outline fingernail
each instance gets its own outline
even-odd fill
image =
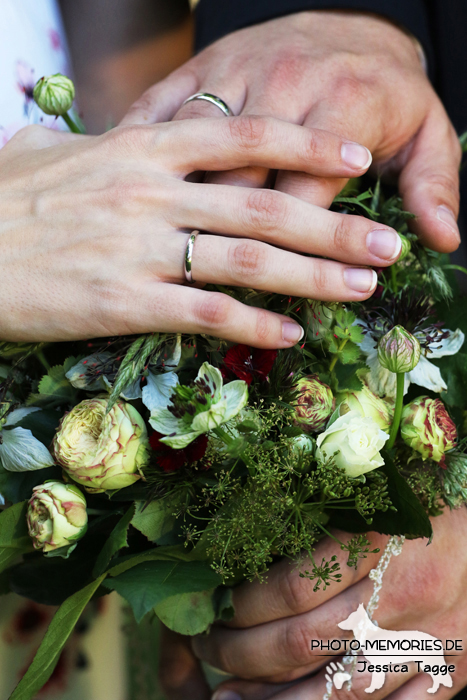
[[[284,322],[282,325],[282,336],[283,340],[291,344],[295,344],[301,340],[304,334],[304,331],[302,327],[296,323]]]
[[[358,292],[369,292],[377,285],[377,275],[375,271],[367,268],[346,268],[344,272],[344,280],[347,286],[351,289]]]
[[[390,230],[375,230],[368,233],[366,239],[367,247],[370,253],[384,260],[390,261],[398,257],[401,251],[402,245],[401,239],[397,232]]]
[[[242,700],[241,696],[233,691],[229,690],[221,690],[216,691],[212,696],[211,700]]]
[[[372,161],[372,156],[369,150],[365,147],[359,144],[352,142],[347,142],[342,144],[341,149],[341,157],[345,164],[352,168],[360,170],[363,169],[367,169],[370,165]]]
[[[437,218],[449,227],[453,233],[455,233],[460,242],[460,236],[458,227],[456,219],[451,209],[444,205],[440,205],[437,209]]]

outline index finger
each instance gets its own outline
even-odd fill
[[[115,151],[126,152],[129,158],[142,153],[170,172],[182,176],[197,170],[214,171],[254,166],[302,171],[322,176],[335,177],[353,177],[364,172],[371,164],[371,154],[366,148],[326,131],[299,126],[269,117],[242,116],[238,117],[182,120],[148,127],[142,126],[119,127],[101,137],[102,143],[113,143]]]
[[[342,576],[339,583],[334,581],[324,590],[313,591],[313,582],[307,577],[303,578],[299,576],[300,571],[312,570],[312,563],[307,556],[300,565],[288,559],[284,559],[271,567],[265,583],[255,581],[242,584],[233,590],[233,598],[235,615],[229,626],[239,628],[247,628],[310,611],[339,594],[368,575],[369,571],[377,565],[381,554],[369,554],[367,558],[360,560],[357,569],[347,566],[347,555],[334,540],[327,538],[319,542],[313,555],[315,561],[318,565],[324,560],[329,561],[332,556],[336,554]],[[373,532],[367,535],[373,549],[377,548],[383,550],[387,540],[386,536]],[[344,543],[349,537],[348,533],[337,533]]]

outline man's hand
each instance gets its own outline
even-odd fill
[[[233,33],[210,46],[160,83],[149,89],[132,107],[123,122],[130,125],[204,116],[224,118],[219,109],[205,102],[197,101],[181,106],[184,99],[198,91],[210,92],[224,99],[234,113],[270,115],[298,124],[325,129],[367,146],[373,154],[373,172],[392,177],[397,176],[405,208],[417,215],[412,227],[426,246],[447,253],[456,249],[460,241],[456,222],[459,204],[458,171],[461,153],[456,134],[439,99],[428,81],[412,39],[389,22],[376,16],[351,12],[309,11],[274,20]],[[345,183],[344,179],[318,177],[281,170],[276,178],[276,189],[327,208]],[[268,171],[261,168],[249,168],[227,173],[209,174],[209,182],[240,184],[253,187],[264,186],[268,179]]]
[[[245,680],[226,681],[214,696],[215,700],[263,700],[273,696],[277,700],[321,700],[326,689],[326,667],[334,658],[320,656],[320,649],[311,650],[311,640],[350,639],[352,635],[336,626],[355,611],[360,603],[368,604],[374,585],[368,577],[369,570],[375,567],[381,554],[374,554],[360,561],[357,571],[345,565],[345,556],[333,540],[325,539],[317,548],[315,559],[337,555],[342,567],[341,584],[334,583],[324,591],[313,592],[313,585],[308,579],[299,577],[299,571],[307,568],[306,560],[299,568],[287,559],[271,567],[266,583],[244,583],[234,591],[235,618],[229,626],[214,626],[208,636],[197,636],[192,643],[195,654],[212,665]],[[467,510],[463,508],[433,519],[434,537],[430,545],[424,540],[405,541],[401,556],[392,559],[385,574],[379,605],[374,616],[381,628],[393,630],[416,630],[426,632],[440,639],[462,639],[464,651],[457,656],[446,656],[446,663],[456,665],[453,688],[441,688],[435,695],[442,700],[452,699],[467,682],[467,601],[464,590],[467,567]],[[181,690],[198,700],[207,700],[209,694],[185,646],[184,656],[179,655],[178,645],[183,645],[182,639],[171,636],[164,650],[163,680],[170,700],[186,697]],[[417,674],[411,665],[408,673],[388,673],[383,687],[372,694],[375,699],[408,700],[423,697],[432,680],[426,673]],[[332,698],[367,698],[364,689],[370,685],[370,674],[358,672],[354,674],[353,693],[349,695],[345,685],[341,691],[333,690]],[[384,550],[387,537],[369,533],[371,544]],[[334,662],[341,660],[336,650]]]

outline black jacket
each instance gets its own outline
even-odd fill
[[[238,29],[303,10],[322,9],[350,9],[374,12],[387,17],[404,26],[418,39],[424,48],[428,60],[430,77],[448,112],[453,123],[459,134],[467,130],[467,0],[200,0],[196,13],[196,48],[199,50],[217,39]],[[463,223],[467,220],[467,174],[461,183],[462,207],[460,226],[466,237],[467,231]],[[467,246],[464,242],[462,254],[457,254],[458,262],[465,264]]]

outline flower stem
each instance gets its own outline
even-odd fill
[[[79,126],[76,123],[71,117],[68,113],[64,113],[62,117],[68,126],[71,132],[81,134],[83,133]]]
[[[397,388],[396,395],[396,401],[393,421],[391,427],[389,440],[386,445],[387,449],[393,448],[398,432],[400,424],[403,407],[403,402],[405,378],[405,373],[396,373],[396,384]]]
[[[36,351],[36,356],[46,370],[46,371],[50,371],[51,367],[44,354],[42,350],[41,349]]]
[[[221,441],[228,446],[234,442],[234,438],[228,434],[225,430],[219,427],[213,429],[213,431]],[[256,471],[256,467],[253,461],[246,455],[242,454],[241,458],[247,466],[250,475],[253,475]]]
[[[393,292],[397,294],[398,286],[397,277],[397,273],[395,264],[394,264],[390,267],[391,273],[391,277]]]
[[[330,364],[329,371],[332,372],[337,362],[339,354],[343,349],[348,341],[348,338],[344,338],[339,346],[337,353],[334,356]]]

